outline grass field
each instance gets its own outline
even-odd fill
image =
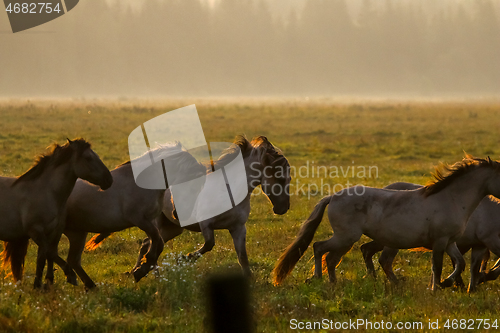
[[[321,177],[329,185],[348,183],[380,187],[396,181],[426,183],[437,162],[454,163],[463,157],[463,151],[479,157],[500,158],[500,103],[380,102],[337,103],[325,101],[207,101],[196,101],[207,141],[231,141],[236,134],[263,135],[280,148],[298,171],[301,166],[376,167],[377,172],[360,176]],[[76,287],[66,284],[61,270],[56,271],[56,284],[47,292],[32,289],[36,247],[29,247],[24,280],[16,286],[5,270],[0,277],[0,332],[203,332],[207,310],[204,295],[204,283],[210,274],[239,268],[228,231],[217,231],[215,248],[195,263],[177,265],[177,258],[202,245],[204,239],[198,234],[186,232],[167,245],[160,259],[160,272],[158,278],[151,274],[138,283],[124,273],[134,265],[140,242],[145,236],[140,230],[131,229],[116,234],[95,251],[83,254],[82,265],[98,285],[96,290],[85,292],[83,284]],[[475,295],[452,289],[432,293],[428,288],[430,272],[430,253],[402,251],[395,262],[396,273],[405,281],[396,287],[389,284],[378,267],[378,279],[364,278],[366,272],[359,249],[365,238],[348,253],[337,270],[339,281],[334,288],[325,279],[304,284],[312,269],[312,249],[308,251],[282,286],[276,287],[271,284],[271,271],[281,252],[294,238],[299,227],[321,196],[310,188],[291,197],[291,209],[284,216],[275,216],[267,199],[256,195],[252,200],[252,211],[248,223],[247,247],[254,276],[252,283],[253,312],[257,332],[290,332],[290,320],[307,321],[365,319],[372,321],[423,322],[425,332],[429,321],[439,320],[441,328],[447,319],[500,319],[498,312],[500,285],[497,280],[481,286]],[[33,157],[54,141],[63,143],[65,138],[83,137],[92,142],[94,149],[110,169],[128,159],[127,137],[134,128],[155,116],[193,102],[177,100],[168,102],[98,101],[6,101],[0,102],[0,169],[2,175],[12,176],[20,174],[31,166]],[[314,240],[324,240],[333,233],[328,223],[323,220]],[[321,179],[311,174],[300,179],[301,183],[321,185]],[[63,236],[59,253],[67,255],[67,243]],[[447,259],[444,273],[452,272]],[[467,269],[463,276],[468,279]]]

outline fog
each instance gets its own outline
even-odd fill
[[[82,0],[72,11],[50,23],[12,35],[6,13],[0,14],[0,97],[99,97],[252,96],[343,96],[436,98],[500,97],[500,7],[495,0],[466,1],[350,0],[241,1],[227,0],[150,0],[144,1],[106,0]]]

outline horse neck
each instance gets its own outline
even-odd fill
[[[247,177],[248,193],[252,193],[255,188],[261,184],[261,180],[264,170],[264,166],[260,159],[260,155],[256,152],[252,151],[252,153],[248,154],[244,159],[244,163]]]
[[[448,186],[445,190],[448,190],[455,203],[459,204],[463,211],[469,217],[485,196],[489,194],[487,190],[487,183],[491,175],[491,169],[482,168],[476,171],[470,172],[460,177]]]
[[[75,173],[72,166],[70,161],[57,166],[47,166],[47,170],[44,171],[36,181],[38,186],[44,189],[49,189],[50,192],[53,193],[56,200],[61,203],[65,202],[71,193],[73,189],[78,178]]]

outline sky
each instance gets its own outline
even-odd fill
[[[53,21],[26,31],[12,34],[6,14],[0,14],[0,57],[5,65],[0,68],[0,97],[33,96],[69,97],[108,96],[114,97],[229,96],[405,96],[422,98],[431,97],[497,97],[500,93],[500,1],[432,0],[263,0],[259,1],[205,0],[84,0],[71,12]]]

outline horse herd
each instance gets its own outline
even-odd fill
[[[69,140],[62,146],[55,144],[48,154],[40,156],[33,167],[17,178],[0,177],[0,239],[4,241],[3,261],[4,267],[10,265],[15,282],[22,278],[25,260],[30,237],[38,246],[34,287],[41,288],[44,268],[47,263],[46,283],[52,285],[54,278],[53,262],[61,267],[70,283],[76,285],[78,276],[88,290],[96,286],[80,264],[84,248],[93,249],[112,233],[136,226],[147,234],[147,238],[143,241],[136,264],[131,272],[137,282],[154,268],[166,242],[181,234],[185,229],[202,233],[206,243],[198,250],[189,254],[187,258],[198,258],[215,246],[214,230],[227,229],[231,234],[239,262],[245,275],[251,275],[246,248],[246,223],[250,213],[250,200],[252,191],[259,186],[272,203],[274,214],[284,214],[290,209],[290,195],[287,190],[291,181],[289,160],[265,137],[261,136],[249,141],[243,136],[237,136],[232,149],[227,149],[215,164],[242,154],[247,177],[248,194],[242,202],[225,212],[196,224],[183,227],[179,223],[171,191],[163,189],[145,189],[137,186],[132,169],[132,161],[125,162],[110,172],[84,139]],[[460,275],[465,268],[463,254],[472,248],[470,290],[474,291],[480,282],[496,279],[500,273],[500,260],[487,272],[486,264],[490,250],[500,257],[500,223],[496,223],[500,208],[495,198],[500,196],[500,163],[487,159],[479,159],[468,156],[452,166],[444,166],[445,175],[438,169],[433,182],[426,186],[404,183],[395,183],[383,189],[364,187],[354,191],[342,191],[321,199],[310,216],[303,224],[297,236],[281,256],[273,272],[275,285],[279,285],[291,271],[309,246],[328,205],[328,217],[334,233],[331,239],[314,243],[315,278],[321,278],[325,260],[331,283],[336,281],[335,268],[353,245],[364,233],[374,241],[361,246],[368,272],[375,275],[372,257],[376,252],[383,251],[379,261],[390,281],[397,281],[392,269],[392,263],[399,249],[423,247],[432,250],[432,289],[448,287],[454,283],[464,286]],[[168,170],[182,171],[189,167],[189,172],[175,172],[177,179],[169,179],[169,183],[182,183],[184,174],[203,175],[213,170],[213,165],[200,164],[180,143],[161,145],[154,154],[168,165]],[[453,273],[441,282],[444,251],[451,257],[454,267]],[[66,261],[59,257],[57,247],[63,232],[69,240],[69,249]],[[88,232],[97,234],[86,243]],[[182,195],[174,200],[183,200]]]

